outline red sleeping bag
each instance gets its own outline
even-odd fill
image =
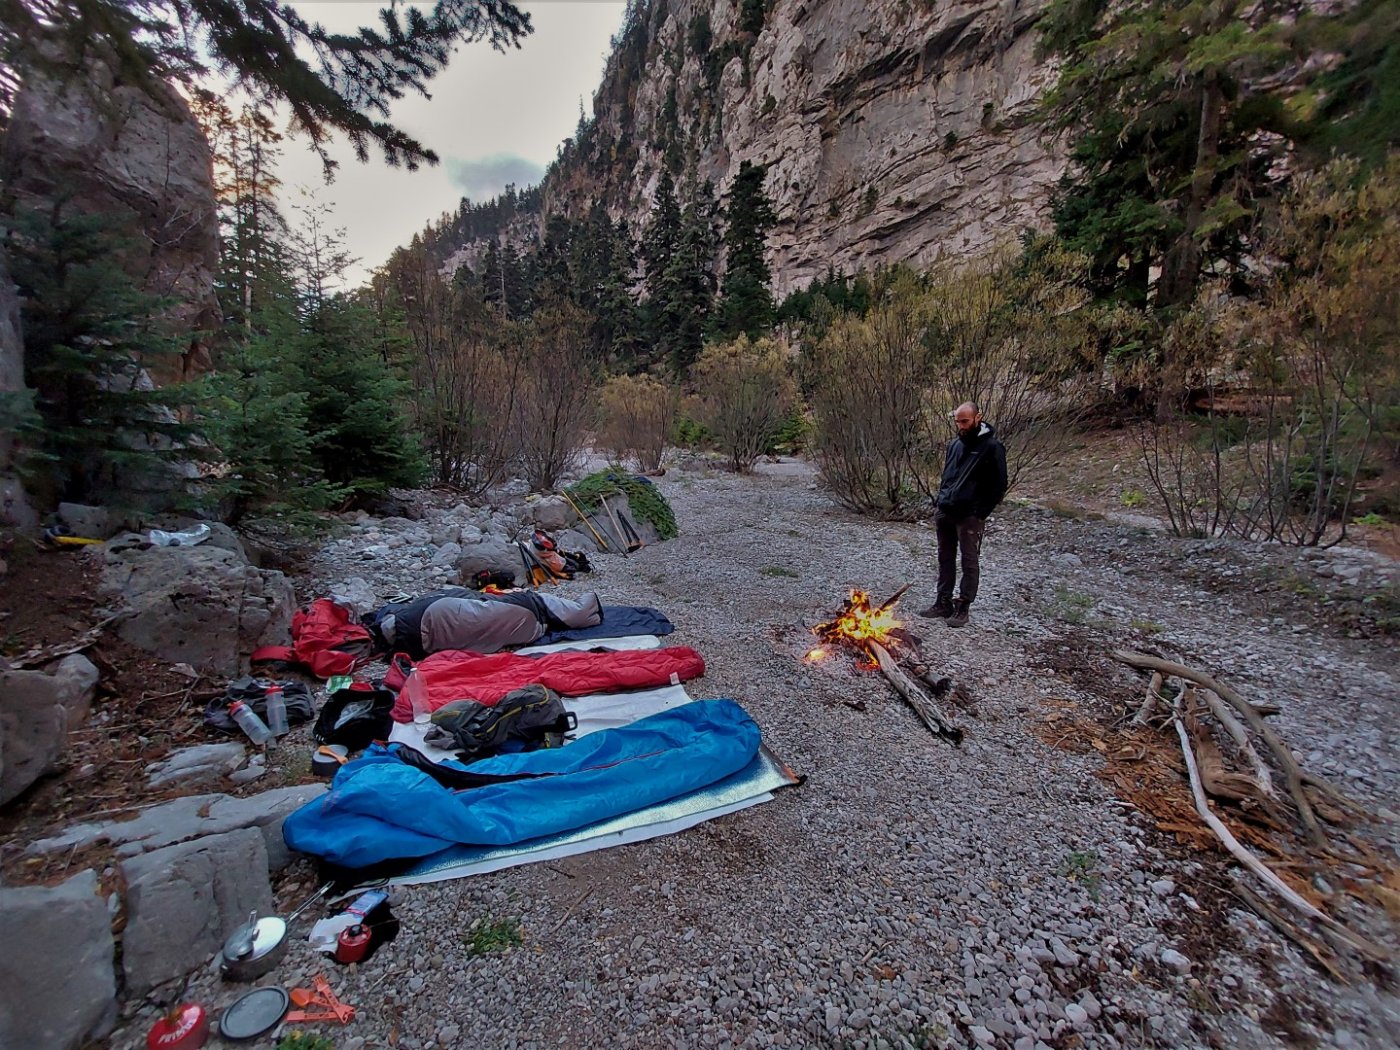
[[[434,710],[456,700],[473,699],[489,707],[513,690],[534,683],[542,684],[562,695],[571,696],[660,687],[673,681],[691,680],[704,674],[704,661],[698,652],[688,647],[669,647],[653,649],[597,652],[564,651],[531,657],[510,653],[481,654],[454,649],[431,654],[417,664],[417,672],[427,687],[430,705]],[[412,710],[406,693],[401,691],[391,714],[395,721],[406,723],[412,721]]]

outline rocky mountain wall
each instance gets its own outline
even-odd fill
[[[218,225],[209,145],[184,100],[170,87],[157,81],[147,85],[124,84],[104,63],[91,62],[83,79],[64,79],[37,74],[26,77],[0,144],[0,173],[6,192],[28,207],[46,209],[59,199],[79,213],[105,215],[128,237],[120,260],[127,273],[135,275],[144,291],[169,301],[163,319],[172,332],[189,338],[179,359],[143,362],[158,385],[195,378],[211,367],[204,334],[218,327],[220,312],[213,285],[218,265]]]
[[[776,294],[782,295],[836,268],[847,273],[902,261],[926,267],[940,258],[973,256],[1046,222],[1047,200],[1065,162],[1029,119],[1054,73],[1035,56],[1035,28],[1044,0],[878,0],[774,0],[756,37],[737,28],[738,4],[675,0],[649,9],[644,58],[628,73],[620,44],[594,102],[596,126],[574,162],[557,165],[544,186],[545,210],[579,214],[598,196],[637,233],[645,227],[668,146],[724,194],[744,159],[769,166],[766,188],[780,221],[768,240]],[[708,16],[713,37],[704,55],[694,46],[696,16]]]

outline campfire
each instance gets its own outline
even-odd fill
[[[824,644],[805,654],[806,662],[815,663],[827,658],[829,649],[844,649],[865,657],[869,668],[878,668],[932,732],[957,744],[961,742],[963,732],[939,711],[934,699],[946,693],[951,683],[949,679],[935,679],[920,658],[918,638],[909,632],[896,616],[895,606],[910,585],[906,583],[881,604],[872,606],[869,593],[858,589],[852,590],[841,611],[836,617],[813,628],[813,632]],[[922,686],[921,681],[932,690],[932,695]],[[907,670],[900,661],[909,665]]]

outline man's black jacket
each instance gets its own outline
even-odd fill
[[[960,436],[949,444],[937,499],[938,509],[951,516],[987,518],[1002,500],[1008,488],[1008,480],[1005,448],[996,436],[993,428],[984,422],[970,435]]]

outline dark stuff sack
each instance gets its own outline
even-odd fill
[[[375,687],[367,683],[356,682],[331,694],[328,698],[313,729],[313,737],[318,744],[340,744],[352,751],[362,750],[374,741],[386,739],[392,727],[391,712],[397,695],[389,689]]]
[[[288,726],[295,726],[311,721],[315,716],[315,706],[310,688],[304,683],[293,680],[278,681],[250,676],[243,676],[230,683],[224,694],[209,701],[204,716],[205,724],[226,734],[237,734],[241,731],[227,711],[231,703],[241,700],[266,722],[266,693],[274,686],[281,686],[284,697]]]

